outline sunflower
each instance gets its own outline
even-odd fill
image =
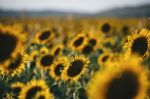
[[[46,70],[50,68],[53,63],[55,59],[54,55],[47,53],[48,54],[43,54],[39,57],[37,61],[37,65],[38,67]]]
[[[42,92],[37,92],[37,93],[34,98],[35,99],[53,99],[51,94],[49,93],[51,92],[40,91]]]
[[[86,34],[82,34],[84,33],[80,34],[79,34],[70,41],[69,46],[72,50],[76,50],[80,51],[87,43],[88,41],[88,37],[87,39]]]
[[[67,58],[68,57],[63,56],[59,57],[56,61],[55,60],[53,64],[50,68],[50,76],[52,77],[56,80],[57,80],[61,79],[62,73],[62,72],[67,65],[68,67],[68,63],[69,63]]]
[[[21,91],[19,95],[19,99],[33,99],[35,97],[38,92],[44,91],[46,93],[50,92],[49,91],[49,89],[45,81],[43,80],[31,80],[31,81],[26,84],[26,85]]]
[[[11,57],[15,57],[17,54],[16,53],[18,49],[19,51],[21,44],[20,39],[15,32],[12,31],[4,28],[3,31],[1,28],[0,33],[0,44],[2,47],[0,49],[0,65],[2,65],[2,66],[6,64],[4,63],[8,60],[9,61]]]
[[[93,76],[88,84],[87,91],[87,92],[89,99],[145,99],[148,87],[148,74],[147,70],[143,67],[139,63],[137,58],[132,58],[131,56],[131,58],[127,60],[123,59],[121,61],[121,59],[117,62],[107,63],[108,67],[103,70],[98,72]]]
[[[88,54],[92,53],[92,52],[94,49],[92,45],[88,44],[86,45],[85,45],[81,51],[82,53],[87,55]]]
[[[23,83],[19,82],[14,82],[16,83],[12,83],[11,86],[11,87],[15,93],[19,94],[24,87],[25,85]]]
[[[112,33],[113,31],[113,27],[112,22],[111,22],[104,20],[106,21],[101,22],[100,25],[100,33],[107,35]]]
[[[99,46],[100,42],[100,41],[102,38],[99,34],[95,33],[88,33],[88,44],[95,50],[97,50],[98,49],[100,45]]]
[[[100,66],[104,66],[107,62],[111,60],[113,56],[111,53],[104,53],[100,55],[99,54],[97,61]]]
[[[63,80],[67,80],[76,81],[84,74],[85,74],[86,70],[87,72],[87,67],[89,63],[89,59],[82,55],[74,55],[73,57],[72,55],[69,66],[66,66],[63,71],[62,78]]]
[[[52,50],[52,54],[56,56],[62,53],[63,49],[64,49],[64,45],[63,44],[59,44],[55,46],[54,46]]]
[[[123,25],[121,29],[121,32],[125,35],[129,34],[130,32],[130,26],[126,25]]]
[[[55,35],[54,34],[51,30],[47,29],[41,31],[37,33],[36,32],[35,41],[39,44],[45,44],[54,39]]]
[[[146,29],[141,29],[143,30],[135,31],[136,32],[129,36],[128,35],[128,39],[127,41],[123,47],[125,51],[126,56],[128,57],[134,54],[138,54],[140,57],[144,58],[149,54],[150,44],[150,31]]]
[[[25,51],[23,47],[22,47],[21,51],[17,52],[17,56],[10,59],[12,60],[8,61],[7,62],[4,66],[1,67],[2,73],[3,74],[5,74],[12,77],[19,75],[25,70],[25,67],[28,60],[28,56]]]

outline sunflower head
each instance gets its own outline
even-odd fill
[[[0,30],[0,44],[2,47],[0,49],[0,62],[1,64],[4,63],[4,62],[12,57],[16,56],[16,53],[17,51],[20,47],[21,43],[18,36],[16,36],[18,35],[10,31]]]
[[[123,25],[121,29],[121,32],[125,35],[129,34],[130,30],[130,27],[127,25]]]
[[[113,55],[110,53],[104,53],[101,55],[99,55],[98,60],[97,60],[99,65],[102,66],[103,66],[112,59]]]
[[[111,28],[110,24],[108,23],[104,23],[101,28],[101,30],[105,33],[109,32]]]
[[[55,61],[54,62],[52,66],[50,68],[50,76],[54,78],[56,80],[60,80],[62,75],[62,70],[63,72],[64,68],[68,66],[69,64],[68,65],[69,62],[67,58],[68,57],[63,56],[61,57],[60,57]]]
[[[86,44],[88,39],[87,39],[86,35],[82,33],[83,34],[79,34],[70,41],[69,45],[71,49],[75,50],[79,50],[80,51]]]
[[[82,50],[82,53],[87,55],[91,53],[92,53],[93,49],[94,50],[93,46],[92,46],[89,44],[88,44],[84,46]]]
[[[89,99],[145,99],[147,91],[148,85],[148,77],[147,70],[138,62],[138,58],[133,58],[132,56],[129,60],[124,59],[114,62],[106,64],[108,65],[105,69],[105,70],[100,71],[95,74],[94,77],[92,77],[88,85],[87,94],[88,92]]]
[[[49,69],[50,67],[53,63],[55,58],[54,57],[52,54],[44,54],[42,55],[41,55],[37,61],[38,61],[37,64],[38,67],[44,69]]]
[[[108,21],[105,21],[101,23],[100,28],[100,32],[104,34],[108,34],[112,33],[113,29],[112,23]]]
[[[124,48],[126,56],[130,56],[134,54],[136,54],[143,58],[147,56],[149,54],[150,42],[150,31],[146,29],[142,29],[142,30],[137,31],[130,36],[129,36],[127,41],[124,46]]]
[[[44,91],[45,93],[49,93],[49,89],[45,81],[43,80],[31,80],[31,81],[27,83],[27,84],[21,91],[19,95],[19,99],[33,99],[35,97],[38,92]]]
[[[26,64],[28,60],[28,56],[24,50],[24,48],[22,48],[22,51],[17,53],[17,56],[13,57],[10,61],[6,62],[6,64],[2,67],[3,71],[3,74],[7,74],[9,76],[13,77],[17,75],[20,75],[25,69]]]
[[[62,75],[62,79],[65,80],[77,81],[81,76],[82,75],[86,72],[87,68],[87,66],[89,62],[88,58],[84,57],[86,56],[78,55],[80,56],[76,55],[72,57],[70,63],[70,65],[66,67],[65,68]]]
[[[100,42],[101,38],[97,33],[89,33],[88,45],[92,46],[90,47],[94,49],[92,50],[97,50],[99,47]]]
[[[49,43],[47,42],[53,40],[54,36],[55,37],[54,33],[50,30],[48,29],[46,29],[41,31],[37,33],[36,34],[35,40],[36,39],[35,41],[39,44],[44,44]]]

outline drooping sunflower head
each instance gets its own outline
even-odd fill
[[[83,34],[79,34],[70,41],[69,46],[72,50],[76,50],[80,51],[86,44],[88,39],[87,39],[86,35],[82,33]]]
[[[2,47],[0,49],[0,64],[1,64],[7,60],[11,57],[13,56],[13,58],[16,54],[16,51],[19,49],[20,45],[19,38],[16,34],[9,31],[1,30],[0,31],[0,44]]]
[[[12,77],[20,75],[25,69],[26,64],[28,60],[28,56],[25,51],[23,47],[22,50],[18,52],[16,56],[11,59],[10,61],[6,62],[6,63],[2,68],[2,73]]]
[[[62,75],[62,70],[63,72],[64,68],[68,66],[69,64],[68,65],[69,62],[67,58],[68,57],[63,56],[61,57],[60,57],[55,61],[54,62],[52,66],[50,68],[50,76],[54,78],[56,80],[60,80]]]
[[[31,81],[26,84],[26,85],[21,91],[19,95],[19,99],[35,99],[35,97],[38,92],[44,91],[45,93],[49,93],[49,89],[45,81],[43,80],[31,80]]]
[[[55,37],[54,34],[51,30],[47,29],[43,30],[37,33],[35,38],[37,43],[40,44],[45,44],[49,42],[47,41],[50,41]]]
[[[69,66],[65,67],[65,68],[62,75],[62,79],[65,80],[77,81],[82,75],[86,72],[89,61],[89,59],[84,56],[80,55],[76,55],[72,57],[70,62]]]
[[[48,54],[45,54],[41,55],[37,61],[37,66],[40,68],[45,69],[49,69],[51,65],[52,65],[55,59],[54,55],[50,54],[46,53]]]
[[[87,88],[87,92],[89,99],[145,99],[148,87],[148,77],[147,70],[141,66],[142,65],[138,63],[137,58],[131,58],[127,60],[121,60],[117,62],[113,62],[106,65],[110,65],[104,69],[106,70],[98,71],[90,81]]]
[[[124,46],[124,48],[126,56],[130,56],[134,54],[136,54],[143,58],[147,56],[149,54],[150,44],[150,31],[146,29],[141,29],[143,30],[137,31],[130,36],[129,36],[127,41]]]

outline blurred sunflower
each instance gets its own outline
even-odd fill
[[[36,94],[39,92],[45,91],[43,92],[48,93],[49,93],[49,89],[45,81],[43,80],[31,80],[31,81],[26,84],[26,85],[21,91],[19,95],[19,99],[35,99]]]
[[[100,33],[107,35],[111,34],[113,31],[113,26],[111,22],[110,21],[106,21],[106,20],[100,23]]]
[[[4,47],[1,47],[0,50],[0,65],[3,65],[1,66],[5,65],[5,63],[8,59],[9,61],[11,57],[15,57],[17,54],[17,50],[21,49],[20,48],[21,43],[19,39],[19,38],[15,32],[16,31],[11,31],[9,30],[8,32],[8,30],[4,28],[3,31],[1,28],[0,33],[0,45]]]
[[[89,99],[145,99],[147,95],[146,95],[148,87],[148,74],[147,70],[138,63],[137,58],[132,58],[132,56],[129,60],[121,59],[117,62],[110,63],[106,64],[108,65],[106,69],[105,67],[105,70],[97,72],[91,79],[89,83],[88,82],[87,92]]]
[[[59,44],[55,46],[54,46],[52,50],[52,53],[55,57],[56,56],[62,53],[63,49],[64,49],[64,45],[63,44]]]
[[[15,93],[19,94],[24,87],[25,85],[23,83],[19,82],[15,82],[11,84],[11,88],[13,89],[14,93]]]
[[[76,81],[84,74],[85,74],[86,70],[87,72],[87,67],[89,63],[89,59],[82,55],[74,55],[76,56],[72,56],[71,59],[69,66],[66,66],[63,71],[62,78],[63,80],[67,80]]]
[[[130,26],[128,25],[123,25],[121,29],[121,34],[122,32],[124,36],[125,34],[125,36],[129,34],[130,32]]]
[[[127,41],[123,47],[126,55],[126,57],[128,57],[134,54],[138,54],[140,57],[144,58],[149,54],[150,44],[150,31],[146,29],[141,29],[143,30],[135,31],[136,32],[129,36],[128,35],[128,39]]]
[[[5,65],[1,67],[2,73],[3,74],[5,74],[12,77],[20,75],[25,69],[26,64],[28,60],[28,56],[25,51],[23,47],[21,48],[23,49],[19,49],[22,51],[17,52],[17,56],[16,56],[10,59],[12,60],[8,61],[7,61]]]
[[[69,62],[67,58],[68,57],[63,56],[61,57],[60,57],[55,61],[54,62],[52,66],[50,68],[50,76],[54,78],[56,80],[62,79],[61,78],[62,74],[62,72],[66,66],[70,65],[68,64]]]
[[[48,54],[43,54],[39,57],[37,61],[37,65],[38,67],[46,70],[50,68],[53,63],[55,59],[55,58],[52,54],[46,53]]]
[[[95,33],[89,33],[89,35],[88,44],[95,50],[97,50],[98,49],[100,45],[99,46],[100,42],[100,41],[102,38],[99,34]]]
[[[82,53],[87,55],[91,53],[92,53],[92,52],[94,49],[92,45],[88,44],[86,45],[85,45],[81,51]]]
[[[38,91],[34,98],[35,99],[53,99],[51,94],[49,93],[51,92],[45,91],[47,92],[43,91],[40,91],[39,93]]]
[[[85,34],[81,33],[83,34],[79,34],[70,41],[69,46],[72,50],[78,50],[79,51],[87,44],[88,40],[88,39]]]
[[[54,39],[55,35],[54,34],[51,30],[47,29],[41,31],[37,33],[36,32],[35,41],[39,44],[45,44]]]
[[[110,53],[104,53],[100,55],[99,54],[97,61],[99,65],[103,67],[106,63],[112,59],[113,55]]]

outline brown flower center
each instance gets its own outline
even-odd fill
[[[144,37],[140,37],[136,39],[135,39],[131,47],[131,51],[134,53],[136,53],[142,56],[145,54],[148,48],[148,43],[146,38]]]
[[[0,33],[0,46],[1,44],[0,53],[0,63],[4,61],[9,58],[15,49],[17,44],[18,39],[16,38],[18,37],[14,37],[16,36],[10,34],[6,34]]]
[[[132,99],[137,95],[139,87],[138,77],[132,72],[130,71],[124,71],[120,76],[115,78],[109,83],[105,98],[106,99]]]
[[[68,68],[67,73],[67,75],[70,77],[74,77],[81,73],[81,72],[83,68],[84,63],[80,60],[75,60],[75,61],[70,64],[72,65]]]

